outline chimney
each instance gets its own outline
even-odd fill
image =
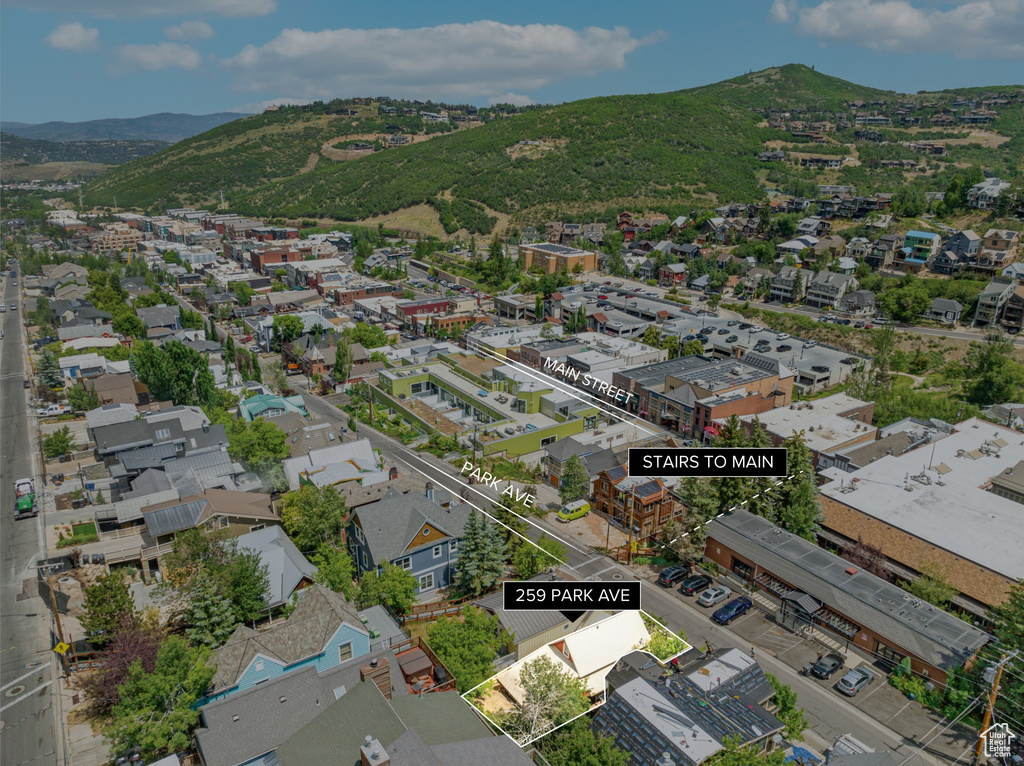
[[[390,763],[390,758],[378,740],[374,739],[371,735],[366,735],[364,743],[360,749],[361,753],[361,762],[362,766],[385,766]]]
[[[657,761],[657,766],[674,766],[674,762],[669,751],[664,751]]]
[[[210,425],[211,424],[207,423],[202,426],[203,433],[209,433],[210,431]]]
[[[425,494],[428,500],[434,501],[434,486],[432,482],[428,481],[425,487]]]

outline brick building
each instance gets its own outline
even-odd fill
[[[622,465],[600,472],[594,487],[594,507],[610,516],[625,528],[633,527],[634,533],[639,540],[653,539],[664,524],[671,519],[680,519],[684,514],[684,508],[661,478],[653,477],[632,477],[627,474],[626,466]]]

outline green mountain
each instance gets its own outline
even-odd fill
[[[773,109],[805,122],[852,120],[847,101],[866,100],[868,109],[893,110],[898,103],[951,105],[958,93],[902,95],[850,83],[799,65],[787,65],[692,89],[662,94],[603,97],[536,109],[400,147],[339,161],[328,147],[397,127],[415,133],[417,126],[394,126],[395,118],[379,118],[376,105],[354,107],[355,115],[337,115],[293,108],[242,119],[187,140],[163,152],[116,168],[85,188],[86,201],[95,205],[128,204],[155,209],[181,204],[212,204],[223,187],[230,209],[251,215],[359,221],[429,204],[450,232],[460,227],[486,234],[499,218],[518,223],[538,223],[551,216],[607,218],[614,209],[673,211],[711,203],[762,198],[766,187],[813,195],[815,183],[853,183],[864,193],[892,190],[910,184],[924,191],[943,188],[957,164],[977,164],[994,173],[1020,173],[1024,146],[1024,103],[1018,98],[998,107],[999,117],[983,138],[959,126],[937,131],[928,128],[932,107],[910,110],[921,118],[921,132],[887,127],[884,144],[856,139],[853,125],[827,134],[826,144],[808,144],[769,124]],[[778,144],[788,151],[854,157],[841,170],[819,171],[802,168],[796,163],[760,163],[756,154]],[[915,140],[952,140],[947,157],[925,157],[900,143]],[[916,172],[882,166],[887,159],[916,159],[925,165]],[[1016,87],[984,89],[996,93],[1014,92]]]

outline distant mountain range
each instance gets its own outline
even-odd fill
[[[172,145],[165,141],[138,140],[47,141],[27,138],[0,131],[0,152],[5,167],[12,164],[25,164],[34,165],[55,162],[88,162],[109,165],[119,165],[135,159],[153,154]]]
[[[25,138],[57,142],[80,141],[107,141],[114,140],[176,142],[197,135],[247,115],[241,113],[225,112],[205,115],[162,113],[133,118],[116,118],[77,122],[67,122],[59,121],[36,124],[7,121],[0,122],[0,131]]]

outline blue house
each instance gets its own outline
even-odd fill
[[[359,507],[352,514],[348,536],[350,552],[360,574],[381,569],[386,562],[407,570],[417,579],[420,594],[425,594],[450,585],[454,565],[458,555],[458,546],[472,509],[465,503],[453,503],[449,492],[441,490],[435,491],[429,482],[423,495],[413,493],[401,494],[391,487],[379,501]]]
[[[370,617],[379,622],[381,615],[360,615],[352,604],[342,596],[319,584],[314,584],[300,592],[298,604],[292,614],[285,620],[264,631],[257,631],[245,625],[239,625],[225,644],[217,651],[213,661],[217,667],[208,696],[199,703],[204,704],[232,695],[265,681],[311,666],[321,673],[348,660],[368,654],[380,635],[394,632],[394,625],[375,625]]]

